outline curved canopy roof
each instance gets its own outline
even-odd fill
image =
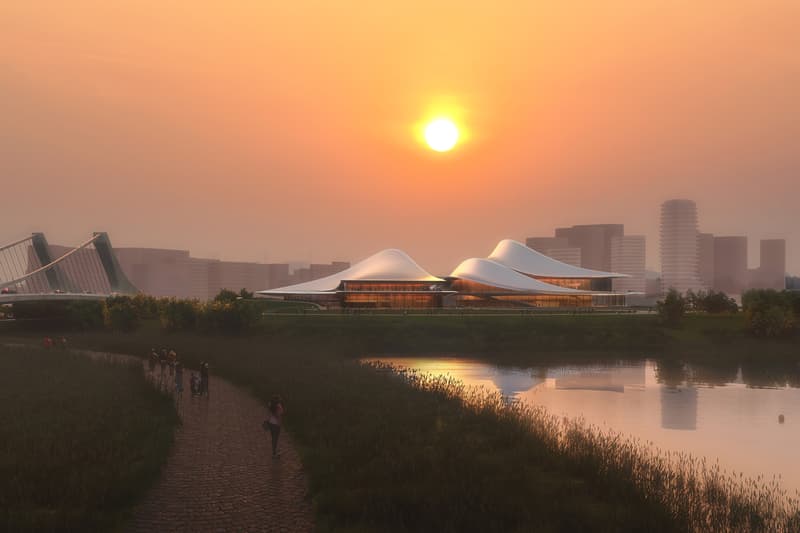
[[[450,277],[471,281],[490,286],[511,290],[539,294],[570,295],[593,294],[589,291],[583,291],[557,286],[531,278],[491,259],[477,258],[472,258],[464,261],[453,270]]]
[[[570,265],[554,259],[532,249],[517,241],[510,239],[504,239],[498,243],[489,258],[512,269],[532,276],[562,278],[618,278],[629,277],[628,275],[599,271]]]
[[[315,294],[332,292],[337,290],[343,280],[363,280],[397,282],[409,281],[426,282],[443,282],[444,280],[428,273],[403,251],[396,249],[386,249],[371,256],[343,271],[323,278],[289,286],[261,291],[257,294],[269,295],[292,294]]]

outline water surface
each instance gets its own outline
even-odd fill
[[[791,494],[800,490],[800,468],[797,463],[800,440],[800,392],[797,369],[742,368],[735,366],[709,368],[682,364],[652,361],[513,368],[499,366],[477,360],[448,357],[381,357],[369,358],[438,375],[450,375],[468,384],[488,387],[516,400],[544,406],[554,414],[584,418],[588,423],[616,430],[652,443],[661,449],[684,452],[713,461],[718,460],[723,469],[755,478],[759,476],[768,480],[780,476],[780,484]]]

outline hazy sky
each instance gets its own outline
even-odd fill
[[[115,245],[188,248],[196,255],[258,261],[359,259],[386,247],[401,247],[434,273],[448,273],[461,258],[487,255],[499,239],[551,234],[555,226],[589,223],[625,223],[627,233],[648,235],[648,266],[658,269],[658,205],[667,198],[685,197],[697,200],[703,232],[750,235],[751,263],[755,263],[759,237],[786,237],[790,272],[800,271],[800,1],[518,1],[279,1],[4,0],[0,10],[0,243],[41,230],[55,243],[78,243],[94,230],[108,230]],[[447,155],[427,150],[414,135],[421,120],[447,111],[464,130],[465,141]]]

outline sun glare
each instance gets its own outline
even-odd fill
[[[439,118],[431,122],[425,127],[424,136],[429,147],[434,150],[440,152],[446,152],[451,150],[457,142],[459,137],[459,132],[457,127],[450,119],[444,118]]]

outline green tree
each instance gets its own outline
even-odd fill
[[[662,322],[666,325],[671,327],[675,327],[679,326],[681,321],[687,310],[688,306],[687,300],[675,289],[670,289],[664,299],[657,302],[657,312]]]
[[[768,289],[747,291],[742,297],[746,327],[750,333],[758,337],[772,338],[790,335],[797,325],[798,316],[797,312],[800,307],[800,297],[791,291],[779,291]]]
[[[131,297],[125,296],[112,296],[107,299],[103,308],[103,316],[106,327],[114,331],[122,331],[127,332],[132,331],[138,328],[140,324],[139,315]]]
[[[191,330],[196,327],[200,304],[195,300],[185,300],[171,298],[159,300],[159,316],[162,328],[167,331]]]
[[[236,301],[239,297],[239,294],[229,289],[223,288],[214,298],[215,302],[231,303]]]

